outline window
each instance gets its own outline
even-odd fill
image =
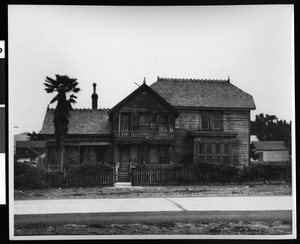
[[[199,143],[198,146],[198,154],[200,155],[204,155],[204,144],[203,143]]]
[[[230,154],[231,148],[230,144],[225,138],[225,142],[222,138],[214,139],[208,139],[203,138],[202,140],[197,143],[197,149],[196,147],[197,153],[197,161],[200,163],[211,163],[222,164],[220,163],[226,164],[230,164],[231,162],[230,158],[231,152]]]
[[[223,144],[223,164],[229,164],[229,145],[227,144]]]
[[[139,121],[139,129],[142,131],[149,131],[150,125],[150,120],[151,116],[148,114],[142,114],[141,116],[140,114]]]
[[[209,143],[210,144],[206,144],[206,159],[208,163],[212,163],[213,161],[213,144]]]
[[[96,149],[96,161],[99,162],[103,162],[101,163],[105,162],[105,156],[107,148],[107,146],[97,146]]]
[[[222,130],[223,124],[223,116],[221,111],[202,111],[200,114],[200,129],[205,130]]]
[[[213,145],[215,145],[215,163],[221,163],[221,155],[220,157],[221,153],[221,144],[217,143]]]
[[[160,115],[158,116],[159,132],[167,132],[168,130],[168,115]]]
[[[217,130],[221,130],[222,128],[222,113],[220,111],[216,111],[212,113],[212,129]]]
[[[199,161],[202,163],[204,163],[204,154],[205,156],[204,148],[205,144],[203,143],[199,143],[198,146],[198,153]]]
[[[162,147],[158,147],[159,159],[159,164],[169,164],[169,147],[167,146],[160,146]]]
[[[121,130],[123,131],[130,130],[130,114],[121,114]]]
[[[201,115],[201,129],[209,129],[209,113],[207,112],[202,112]]]

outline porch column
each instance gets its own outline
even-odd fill
[[[196,164],[197,158],[197,141],[195,137],[193,145],[193,151],[194,161],[193,159],[194,162],[194,166]]]

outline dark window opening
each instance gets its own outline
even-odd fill
[[[130,130],[130,114],[121,114],[121,130]]]
[[[200,129],[207,130],[222,130],[223,126],[223,115],[221,111],[209,111],[211,112],[206,111],[202,111],[200,114]]]
[[[140,114],[139,121],[139,129],[142,131],[149,131],[150,127],[150,122],[151,116],[148,114],[142,114],[141,116]]]
[[[159,132],[167,132],[168,130],[168,115],[159,115]]]
[[[203,143],[199,143],[198,146],[198,153],[199,155],[203,155],[204,153],[204,144]]]
[[[159,160],[159,164],[169,164],[169,147],[167,146],[160,146],[159,148],[158,146]]]
[[[105,158],[106,154],[107,146],[97,146],[96,149],[96,161],[99,162],[104,163],[106,160],[106,156]]]
[[[202,112],[201,117],[201,128],[204,129],[209,129],[209,113],[207,112]]]

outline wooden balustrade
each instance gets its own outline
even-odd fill
[[[47,167],[47,171],[60,171],[60,165],[48,165]]]
[[[169,138],[174,138],[174,132],[168,132],[150,131],[115,131],[114,134],[117,137],[149,137],[154,138],[152,137]]]

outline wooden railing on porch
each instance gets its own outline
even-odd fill
[[[60,165],[47,165],[47,171],[60,171],[61,170]]]
[[[150,131],[115,131],[114,133],[115,137],[153,137],[170,138],[174,138],[174,132],[168,132]]]

